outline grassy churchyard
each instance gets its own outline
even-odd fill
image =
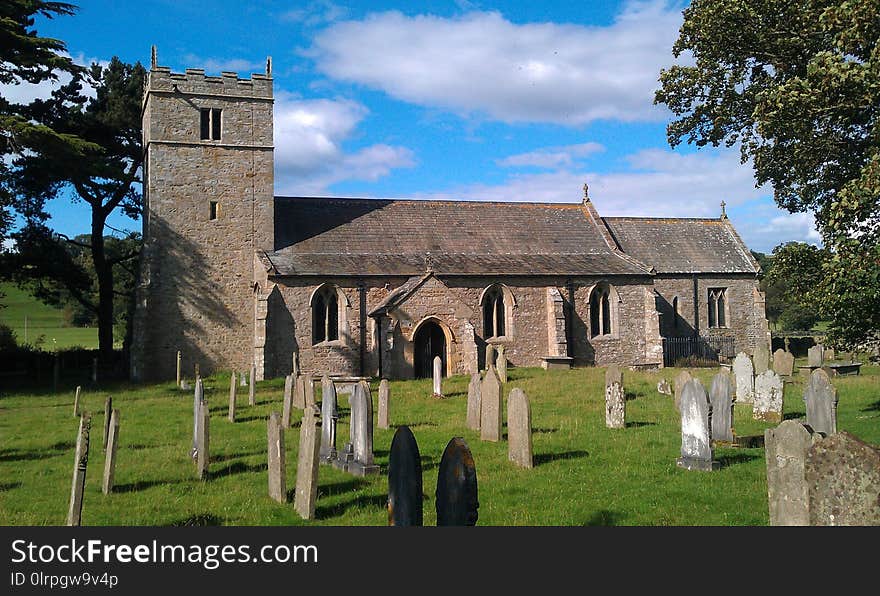
[[[199,482],[190,453],[193,429],[193,394],[170,383],[150,386],[115,386],[94,390],[84,387],[80,407],[92,413],[91,443],[82,516],[82,525],[386,525],[387,471],[389,451],[395,425],[409,424],[418,442],[424,471],[425,525],[436,524],[434,494],[440,457],[449,439],[461,435],[473,451],[479,486],[479,525],[768,525],[768,505],[763,448],[716,448],[721,470],[709,473],[676,468],[681,443],[679,418],[672,397],[657,393],[656,385],[661,376],[672,382],[679,369],[643,373],[624,370],[627,429],[611,430],[604,426],[604,367],[551,372],[530,368],[510,369],[504,397],[516,386],[525,390],[531,402],[535,469],[520,469],[508,461],[507,442],[484,442],[465,426],[468,377],[444,379],[445,401],[431,398],[431,380],[391,382],[391,430],[374,429],[374,451],[381,475],[360,479],[326,465],[320,466],[316,521],[304,522],[292,507],[301,411],[293,409],[292,428],[286,431],[288,504],[270,500],[267,485],[267,416],[282,407],[283,378],[258,383],[255,407],[248,407],[247,388],[239,387],[236,423],[227,421],[229,376],[221,374],[204,379],[210,410],[210,480]],[[67,512],[78,422],[73,413],[74,387],[57,393],[20,391],[0,393],[0,525],[64,525]],[[833,379],[839,393],[838,426],[875,445],[880,443],[880,366],[863,366],[861,375]],[[108,394],[121,415],[114,493],[102,495],[104,404]],[[760,435],[771,425],[753,420],[750,406],[736,406],[734,424],[738,436]],[[803,377],[797,377],[785,387],[785,418],[803,417]],[[349,417],[347,394],[339,394],[338,446],[347,442]],[[707,388],[717,369],[691,369]],[[375,417],[378,382],[372,384]]]

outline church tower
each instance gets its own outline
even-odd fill
[[[183,376],[191,378],[196,365],[203,374],[219,369],[248,370],[254,360],[254,251],[274,249],[273,128],[273,84],[269,59],[264,73],[241,79],[236,73],[224,72],[219,76],[206,76],[202,69],[186,69],[184,74],[172,73],[169,68],[157,65],[155,47],[146,81],[142,106],[144,161],[143,172],[144,216],[144,242],[134,324],[134,337],[131,356],[131,376],[138,380],[165,380],[175,377],[177,351],[181,351]]]

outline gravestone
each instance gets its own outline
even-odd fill
[[[194,365],[194,376],[195,380],[200,378],[200,369],[199,364],[197,361]]]
[[[435,498],[438,526],[475,526],[478,518],[478,492],[477,477],[472,453],[462,437],[454,437],[447,445],[440,461]],[[490,367],[494,376],[494,367]]]
[[[606,369],[605,384],[605,417],[606,427],[617,429],[625,428],[625,411],[626,407],[622,373],[617,365],[612,364]]]
[[[109,437],[110,419],[112,414],[112,397],[108,396],[105,401],[104,429],[102,450],[106,451],[107,446]]]
[[[814,442],[820,438],[801,423],[794,420],[786,420],[775,428],[765,430],[764,434],[768,492],[769,516],[771,526],[809,526],[809,499],[805,473],[806,460],[808,451]]]
[[[184,391],[187,391],[191,389],[191,387],[186,380],[187,379],[183,379],[180,384],[180,389]]]
[[[248,384],[247,379],[247,375],[246,371],[243,371],[240,376],[240,387],[246,387]]]
[[[291,376],[294,380],[300,374],[299,363],[299,357],[297,351],[293,351],[292,356],[292,363]]]
[[[501,384],[494,367],[490,365],[486,372],[481,385],[481,407],[480,422],[481,440],[497,442],[501,440],[502,433]]]
[[[846,431],[843,431],[813,444],[808,452],[805,472],[810,504],[809,510],[811,526],[880,526],[880,449],[864,442]]]
[[[291,422],[292,398],[292,385],[293,379],[289,374],[285,379],[283,394],[282,412],[281,423],[284,429],[290,428]]]
[[[294,378],[293,397],[293,406],[301,410],[305,408],[305,389],[304,384],[305,380],[304,376],[300,374]]]
[[[285,427],[281,416],[276,412],[272,412],[268,420],[267,438],[268,466],[268,490],[270,498],[280,503],[287,503],[286,476],[286,459],[284,435]]]
[[[681,393],[685,384],[692,379],[691,373],[685,370],[678,374],[674,382],[674,399],[676,410],[680,412],[681,408]]]
[[[665,395],[672,396],[673,392],[672,388],[669,382],[666,378],[662,378],[657,385],[657,389],[658,393]]]
[[[808,366],[813,367],[822,367],[824,359],[823,350],[823,346],[820,344],[816,344],[808,349],[808,355],[807,353],[808,361]]]
[[[203,401],[200,405],[199,411],[198,438],[197,469],[197,477],[201,480],[207,480],[209,475],[209,465],[210,461],[209,450],[209,408],[207,402]]]
[[[314,519],[318,485],[319,452],[320,446],[317,435],[317,429],[320,424],[319,419],[320,412],[316,406],[312,405],[304,409],[300,431],[300,438],[295,491],[295,509],[302,518],[309,520]]]
[[[91,416],[89,412],[83,412],[80,421],[76,446],[72,482],[72,486],[66,525],[71,526],[81,526],[81,517],[89,451],[89,436],[91,425]]]
[[[193,407],[193,438],[191,456],[194,461],[198,459],[199,443],[199,427],[201,419],[200,414],[201,405],[204,401],[204,392],[202,379],[198,378],[195,383]]]
[[[301,376],[303,380],[304,408],[310,407],[316,405],[314,386],[314,379],[311,373],[302,375]]]
[[[433,382],[433,397],[438,398],[443,398],[442,387],[442,362],[439,356],[435,356],[433,360],[433,372],[432,376]]]
[[[77,417],[79,416],[79,407],[81,392],[81,386],[77,386],[76,388],[74,404],[74,416]]]
[[[322,421],[321,425],[322,429],[321,443],[319,452],[320,460],[329,463],[337,458],[336,437],[336,431],[338,418],[337,395],[335,385],[326,375],[322,380],[322,394],[321,411]],[[327,379],[328,383],[324,385],[324,379]]]
[[[353,388],[352,405],[352,422],[354,430],[353,441],[354,460],[347,464],[346,469],[349,473],[359,476],[379,473],[379,467],[374,463],[373,444],[373,412],[369,384],[362,380]]]
[[[379,386],[378,405],[378,413],[377,426],[382,429],[389,429],[390,425],[389,418],[389,383],[387,379],[382,379]]]
[[[794,371],[794,356],[788,352],[778,348],[774,353],[773,358],[773,370],[778,374],[784,376],[792,376]]]
[[[735,357],[732,368],[735,376],[736,390],[736,403],[751,404],[754,399],[754,371],[751,359],[747,354],[741,352]]]
[[[821,433],[825,436],[831,436],[837,432],[836,423],[838,397],[836,389],[833,385],[827,373],[821,369],[816,369],[811,374],[807,385],[804,389],[803,396],[806,412],[806,422],[814,431]]]
[[[727,442],[731,443],[735,441],[732,427],[733,415],[733,388],[729,374],[723,371],[713,376],[710,392],[710,402],[712,407],[711,432],[713,441]]]
[[[231,422],[235,422],[236,406],[236,375],[235,371],[232,371],[230,381],[229,399],[228,414],[228,420]]]
[[[181,351],[177,350],[176,367],[176,387],[181,388]]]
[[[496,369],[499,379],[502,383],[508,383],[508,377],[507,373],[508,363],[505,352],[504,346],[499,346],[496,361]]]
[[[494,366],[495,362],[495,354],[496,352],[494,344],[487,344],[485,354],[485,366],[487,371],[490,366]]]
[[[481,405],[481,380],[479,372],[471,373],[471,379],[468,388],[467,415],[466,422],[468,428],[475,431],[480,431]]]
[[[783,421],[783,405],[784,383],[781,377],[769,369],[755,378],[755,384],[753,410],[753,419],[777,423]]]
[[[398,428],[393,438],[390,449],[388,473],[388,498],[387,505],[389,526],[423,526],[423,488],[421,459],[417,442],[409,427],[404,425]]]
[[[835,350],[829,347],[825,347],[823,351],[823,362],[831,362],[835,360]]]
[[[256,369],[253,365],[250,370],[249,379],[249,406],[255,406],[255,385]]]
[[[711,406],[704,388],[698,379],[693,379],[686,383],[682,391],[681,408],[681,427],[682,431],[681,456],[677,461],[677,466],[690,470],[708,471],[717,470],[720,466],[719,462],[714,461],[714,453],[711,442]]]
[[[514,388],[510,393],[508,399],[508,414],[507,418],[508,440],[508,452],[509,460],[524,468],[533,468],[533,458],[532,437],[530,404],[527,396],[522,389]]]
[[[108,441],[106,452],[102,486],[102,490],[103,494],[111,494],[114,483],[116,456],[118,443],[119,423],[119,409],[113,409],[109,429],[110,435]]]
[[[769,369],[769,361],[770,357],[769,350],[763,344],[755,348],[753,359],[754,374],[757,376]]]

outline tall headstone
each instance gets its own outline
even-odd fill
[[[305,377],[301,374],[295,377],[294,376],[293,399],[293,406],[301,410],[305,408]]]
[[[808,366],[815,367],[822,367],[824,359],[823,348],[822,344],[816,344],[808,349]]]
[[[480,422],[481,440],[499,442],[502,436],[501,383],[494,368],[491,364],[485,374],[481,388],[481,407]]]
[[[310,520],[315,518],[315,507],[317,498],[320,443],[317,436],[320,412],[316,406],[312,405],[304,409],[300,431],[300,438],[297,467],[295,495],[295,509],[302,518]]]
[[[292,356],[292,363],[291,376],[294,380],[300,374],[299,365],[299,356],[297,351],[293,351]]]
[[[280,503],[287,503],[286,477],[286,459],[284,433],[284,425],[281,416],[276,412],[272,412],[268,420],[267,438],[268,466],[268,489],[270,498]]]
[[[209,437],[209,408],[207,402],[203,401],[200,405],[199,412],[198,439],[197,468],[197,477],[201,480],[207,480],[209,473],[210,454]]]
[[[805,467],[808,450],[819,437],[811,433],[809,429],[796,420],[786,420],[775,428],[765,430],[764,434],[768,492],[769,516],[771,526],[809,526],[809,499],[805,473]]]
[[[104,429],[102,450],[106,451],[109,437],[110,421],[112,413],[112,397],[108,396],[105,401]]]
[[[87,412],[83,412],[80,421],[76,446],[72,482],[72,486],[66,525],[71,526],[81,526],[81,519],[83,500],[83,495],[86,477],[89,449],[89,436],[91,424],[91,415]]]
[[[176,367],[176,387],[180,388],[181,384],[181,351],[177,350]]]
[[[778,374],[784,376],[792,376],[794,371],[794,357],[792,354],[781,349],[777,349],[773,355],[773,370]]]
[[[290,428],[291,422],[292,398],[292,387],[293,379],[291,375],[287,375],[285,379],[283,394],[282,416],[281,421],[283,428]]]
[[[715,461],[711,440],[711,406],[704,388],[698,379],[693,379],[686,383],[682,391],[681,410],[681,427],[682,431],[681,450],[681,456],[677,461],[677,466],[690,470],[708,471],[717,470],[720,466],[719,462]]]
[[[229,422],[235,422],[236,408],[236,374],[233,370],[231,374],[229,395],[228,418]]]
[[[389,526],[423,526],[423,488],[421,458],[417,442],[409,427],[404,425],[397,429],[391,443],[388,472],[388,500],[387,505]]]
[[[532,436],[530,403],[523,389],[515,388],[510,393],[508,399],[508,414],[507,418],[508,438],[508,452],[509,460],[524,468],[533,468],[533,459]]]
[[[377,426],[382,429],[390,429],[389,414],[389,395],[390,391],[388,379],[382,379],[379,386],[378,407],[378,413]]]
[[[837,408],[838,398],[837,391],[826,372],[821,369],[816,369],[811,374],[803,393],[806,411],[806,422],[813,430],[827,436],[837,433]]]
[[[312,374],[305,374],[301,376],[303,380],[304,408],[310,407],[316,405],[314,386],[314,379]]]
[[[438,398],[443,398],[442,385],[442,362],[439,356],[435,356],[433,360],[432,374],[433,386],[433,397]]]
[[[508,364],[504,346],[503,345],[498,347],[498,353],[496,359],[496,368],[499,378],[502,383],[508,383],[508,376],[507,372]]]
[[[245,387],[248,385],[247,378],[247,372],[243,371],[240,376],[240,387]]]
[[[249,406],[255,406],[255,383],[256,369],[253,365],[250,370],[249,379]]]
[[[756,376],[754,393],[753,414],[754,419],[777,423],[783,421],[783,405],[784,383],[781,377],[773,371],[769,369]]]
[[[198,459],[199,443],[199,428],[201,421],[201,406],[204,401],[204,392],[202,379],[198,378],[195,382],[193,408],[193,438],[191,456],[194,461]]]
[[[762,344],[755,348],[753,358],[754,374],[757,376],[769,369],[769,362],[770,356],[768,348]]]
[[[113,409],[112,412],[109,430],[110,434],[108,441],[105,458],[105,462],[102,485],[102,490],[103,494],[111,494],[114,483],[116,456],[118,443],[119,423],[119,409]]]
[[[472,453],[462,437],[454,437],[447,445],[440,461],[435,498],[438,526],[475,526],[478,518],[478,490],[476,470]],[[493,365],[491,374],[495,374]]]
[[[486,369],[495,364],[495,356],[496,352],[494,344],[487,344],[485,352],[485,365]]]
[[[805,472],[810,504],[810,526],[880,526],[880,449],[864,442],[847,432],[843,431],[813,444],[808,452]]]
[[[337,459],[336,434],[337,423],[339,415],[337,405],[337,395],[335,385],[325,376],[329,382],[325,385],[322,378],[322,397],[321,408],[322,424],[321,422],[322,433],[319,454],[321,461],[331,462]]]
[[[723,442],[734,442],[733,429],[733,405],[734,399],[732,382],[727,372],[723,371],[713,376],[709,395],[712,408],[711,429],[712,440]]]
[[[691,374],[685,370],[678,374],[674,382],[674,399],[676,410],[680,412],[681,408],[681,393],[685,384],[692,379]]]
[[[481,407],[481,386],[482,384],[479,372],[471,373],[471,379],[468,388],[467,415],[466,420],[467,427],[472,430],[476,431],[480,431]]]
[[[605,386],[605,415],[606,427],[617,429],[625,428],[625,411],[626,407],[622,373],[617,365],[612,364],[606,369]]]
[[[76,388],[74,404],[74,416],[77,417],[79,416],[79,408],[81,392],[81,386],[77,386]]]
[[[754,395],[754,371],[751,359],[747,354],[740,352],[735,358],[732,366],[735,377],[736,387],[736,403],[742,403],[749,404],[753,403]]]
[[[370,474],[375,474],[379,472],[379,467],[374,463],[373,444],[373,412],[369,384],[362,380],[353,389],[352,403],[354,432],[353,440],[354,458],[346,467],[347,471],[357,476],[364,476]]]

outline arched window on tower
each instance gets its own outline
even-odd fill
[[[504,297],[504,293],[500,286],[493,286],[486,291],[483,300],[483,326],[484,338],[494,338],[501,337],[506,335],[506,307]]]
[[[614,314],[615,310],[612,295],[612,289],[608,284],[603,282],[594,287],[590,297],[590,321],[591,337],[596,337],[612,335],[614,331],[615,319]]]
[[[322,287],[314,294],[312,302],[312,320],[313,344],[318,344],[327,341],[333,341],[339,339],[339,308],[336,288],[328,285]]]

